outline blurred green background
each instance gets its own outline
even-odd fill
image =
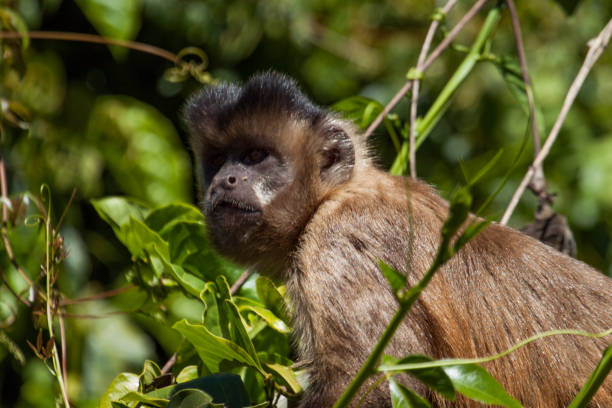
[[[130,263],[128,252],[115,240],[111,228],[98,217],[88,200],[111,195],[128,195],[154,205],[177,201],[194,202],[194,192],[180,111],[186,97],[202,85],[191,79],[174,84],[163,77],[171,63],[151,55],[103,45],[34,39],[22,53],[17,42],[4,40],[0,65],[0,94],[3,117],[9,100],[21,103],[30,112],[28,131],[2,121],[1,153],[7,167],[9,196],[29,191],[37,196],[43,182],[51,188],[55,221],[64,210],[74,187],[78,191],[61,228],[69,253],[57,285],[68,298],[76,298],[123,286]],[[151,44],[175,53],[188,46],[200,47],[209,57],[209,72],[219,80],[244,80],[257,71],[273,69],[291,74],[317,103],[328,105],[354,95],[365,95],[386,104],[403,83],[409,68],[415,64],[433,11],[444,2],[416,0],[361,1],[239,0],[0,0],[3,32],[13,28],[10,12],[18,13],[30,30],[90,33]],[[579,258],[612,277],[612,51],[606,50],[585,83],[544,166],[551,191],[559,195],[554,209],[567,217],[577,240]],[[447,114],[417,154],[418,174],[446,195],[463,182],[458,162],[475,169],[500,148],[505,149],[502,159],[474,192],[477,205],[485,200],[510,168],[527,129],[527,116],[493,64],[482,61],[459,90]],[[178,346],[179,336],[142,312],[102,318],[78,317],[67,319],[69,394],[78,407],[93,407],[114,376],[124,370],[139,371],[146,357],[163,364]],[[612,3],[608,0],[584,0],[570,17],[554,0],[518,3],[529,67],[545,136],[556,118],[566,92],[586,54],[586,44],[612,17]],[[25,343],[37,339],[31,314],[1,285],[0,292],[2,322],[0,341],[0,407],[54,407],[57,394],[55,380]],[[449,50],[427,71],[422,85],[419,112],[423,114],[465,55],[458,49]],[[33,277],[39,272],[42,250],[33,250],[40,236],[26,225],[14,233],[20,237],[13,242],[16,258]],[[90,315],[137,309],[143,300],[131,292],[114,298],[71,306],[71,314]],[[515,173],[485,214],[499,219],[533,155],[529,147]],[[515,47],[509,18],[506,12],[490,47],[497,56],[515,56]],[[527,191],[510,224],[519,228],[532,220],[537,200]],[[199,317],[201,305],[179,297],[168,300],[168,314]],[[381,126],[373,139],[382,166],[388,166],[396,153]],[[487,7],[463,32],[455,44],[470,46],[482,23]],[[0,263],[11,285],[18,289],[24,287],[3,249]],[[460,1],[447,18],[451,28],[473,2]],[[395,111],[407,120],[408,103],[402,102]],[[20,360],[14,347],[20,348],[25,360]]]

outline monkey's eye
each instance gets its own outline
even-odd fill
[[[251,149],[247,150],[243,158],[243,163],[250,165],[257,164],[261,162],[270,154],[264,149],[254,148],[256,149]]]

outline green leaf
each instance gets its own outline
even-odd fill
[[[131,391],[137,391],[139,387],[139,379],[138,375],[131,373],[121,373],[113,380],[107,390],[101,398],[99,404],[99,408],[113,408],[112,402],[120,399]]]
[[[467,397],[483,403],[502,406],[512,408],[518,408],[523,407],[517,400],[510,396],[496,380],[483,368],[475,364],[469,364],[467,365],[461,365],[442,367],[444,371],[452,382],[455,389]]]
[[[189,273],[186,272],[181,266],[170,263],[157,251],[158,254],[161,261],[169,275],[173,277],[180,286],[188,293],[196,298],[200,298],[201,293],[205,290],[207,286],[206,282]]]
[[[28,29],[27,25],[21,16],[17,13],[7,7],[0,7],[0,17],[2,21],[2,31],[9,31],[10,27],[14,29],[22,35],[21,39],[22,43],[22,51],[24,51],[28,48],[30,40],[28,34]]]
[[[381,260],[379,260],[378,265],[381,271],[391,286],[394,293],[396,293],[401,289],[405,287],[406,283],[406,276],[387,264]]]
[[[192,389],[200,390],[211,396],[215,404],[223,404],[227,408],[241,408],[251,405],[250,399],[246,391],[244,384],[238,375],[225,373],[219,373],[199,378],[185,383],[179,384],[175,386],[172,395],[172,400],[176,394],[183,390]]]
[[[262,306],[258,306],[250,303],[248,304],[237,304],[238,308],[240,312],[248,311],[252,312],[264,320],[268,326],[280,333],[287,334],[291,331],[290,327],[288,327],[286,323],[269,310]]]
[[[290,318],[288,314],[288,307],[284,299],[272,281],[265,277],[261,276],[257,278],[256,285],[257,293],[258,297],[265,307],[269,309],[277,316],[285,322],[289,322]]]
[[[121,229],[124,237],[124,241],[122,241],[134,258],[145,259],[145,252],[153,253],[157,253],[164,259],[169,259],[169,248],[168,244],[161,236],[151,229],[142,221],[135,218],[130,218],[129,224]]]
[[[452,401],[455,399],[455,390],[451,381],[442,368],[438,367],[434,367],[430,368],[415,369],[405,370],[401,370],[409,373],[434,390],[438,392],[448,399]],[[383,364],[387,365],[410,364],[414,363],[429,362],[433,361],[431,358],[425,355],[410,355],[399,360],[389,356],[385,356],[383,359]]]
[[[217,276],[216,283],[218,290],[216,296],[219,313],[219,320],[223,335],[235,342],[250,354],[252,358],[257,364],[259,368],[261,367],[257,355],[255,348],[247,332],[245,324],[235,303],[233,303],[228,282],[225,276]]]
[[[146,360],[144,364],[143,370],[139,376],[140,389],[144,389],[144,387],[152,383],[154,379],[161,375],[161,370],[159,366],[154,362],[150,360]]]
[[[167,204],[175,201],[190,202],[190,184],[191,173],[188,155],[172,122],[153,107],[135,99],[121,96],[107,95],[97,98],[89,116],[86,138],[89,144],[96,146],[96,151],[103,156],[105,171],[122,191],[127,191],[133,196],[155,205]]]
[[[201,222],[191,221],[179,221],[181,222],[172,223],[165,228],[162,236],[169,244],[169,252],[172,263],[179,264],[186,270],[194,275],[206,280],[214,280],[219,274],[225,270],[223,262],[220,258],[211,248],[206,232],[205,227]]]
[[[111,196],[100,199],[92,199],[91,202],[94,208],[103,220],[107,222],[113,229],[125,226],[129,223],[131,217],[142,221],[150,212],[149,206],[139,200],[122,197]]]
[[[200,358],[204,363],[210,372],[219,372],[221,362],[225,360],[238,363],[241,365],[251,366],[263,373],[260,365],[241,347],[235,343],[222,337],[217,336],[210,332],[205,326],[190,324],[186,320],[182,320],[174,324],[173,328],[183,335],[194,347]]]
[[[195,365],[190,365],[185,367],[184,367],[176,377],[176,382],[180,384],[181,383],[193,380],[197,378],[198,378],[198,367]]]
[[[121,398],[121,402],[125,402],[130,405],[134,405],[128,403],[142,403],[148,406],[158,408],[164,408],[167,406],[168,402],[166,398],[157,398],[140,392],[132,391],[127,394]]]
[[[76,2],[89,21],[101,35],[108,37],[124,40],[130,40],[134,39],[140,29],[142,4],[140,0],[76,0]],[[124,56],[127,51],[125,48],[111,47],[110,49],[115,58]]]
[[[431,404],[414,392],[398,382],[393,378],[389,378],[389,385],[392,403],[392,408],[431,408]]]
[[[203,391],[196,389],[185,389],[180,391],[173,395],[166,408],[204,408],[209,406],[213,402],[213,398],[209,395]]]
[[[145,222],[149,227],[156,231],[161,235],[164,236],[165,230],[173,224],[180,221],[190,221],[204,223],[204,218],[200,210],[195,207],[194,206],[182,203],[173,203],[156,208],[147,215]]]
[[[265,366],[282,379],[291,389],[295,393],[301,393],[302,388],[298,381],[296,374],[291,367],[294,363],[292,361],[276,353],[269,353],[259,352],[258,356]]]

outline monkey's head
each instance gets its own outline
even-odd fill
[[[231,84],[208,87],[191,98],[185,107],[185,121],[190,134],[190,143],[194,155],[202,209],[206,218],[208,232],[213,244],[220,253],[244,264],[257,264],[264,269],[275,269],[282,266],[296,244],[301,232],[320,204],[330,192],[349,181],[355,172],[366,160],[362,143],[349,125],[311,102],[301,93],[294,81],[280,74],[269,72],[255,76],[242,87]]]

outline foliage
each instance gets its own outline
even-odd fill
[[[209,245],[201,212],[191,205],[193,189],[179,118],[181,103],[199,85],[194,81],[235,80],[270,67],[293,74],[321,104],[335,103],[334,108],[364,129],[373,122],[414,65],[431,16],[440,2],[428,1],[219,1],[185,0],[171,3],[161,0],[102,1],[98,0],[0,0],[1,32],[20,33],[23,39],[0,38],[0,168],[8,170],[2,185],[3,224],[0,257],[0,406],[51,407],[68,398],[80,407],[213,406],[222,401],[233,407],[297,397],[302,375],[293,365],[290,343],[290,309],[283,299],[284,289],[262,277],[253,277],[235,294],[228,287],[243,270],[218,257]],[[452,240],[473,204],[490,219],[497,219],[531,157],[527,146],[528,106],[507,13],[490,5],[424,75],[419,104],[424,109],[416,123],[419,175],[438,186],[451,199],[453,216],[445,224],[443,244],[428,277],[487,223],[470,223],[459,240]],[[550,190],[559,194],[555,209],[568,217],[578,241],[580,258],[612,275],[612,207],[610,157],[612,57],[608,51],[591,74],[567,120],[555,150],[545,163]],[[568,86],[581,61],[586,42],[601,28],[612,11],[610,2],[561,0],[520,3],[519,10],[541,131],[551,127]],[[381,354],[372,358],[370,369],[385,372],[394,406],[429,406],[423,399],[397,381],[396,373],[409,373],[451,401],[459,393],[489,404],[518,406],[476,362],[433,362],[427,356],[411,355],[398,360]],[[399,174],[407,172],[409,126],[408,103],[400,103],[372,140],[384,166]],[[94,32],[123,41],[137,40],[173,51],[183,64],[172,65],[151,55],[136,52],[126,47],[28,39],[27,30]],[[383,263],[380,268],[398,297],[402,318],[427,282],[406,289],[404,276]],[[582,406],[611,368],[610,349],[573,405]],[[442,23],[437,43],[464,14],[471,2],[460,2]],[[518,227],[531,219],[536,200],[526,197],[512,222]]]

